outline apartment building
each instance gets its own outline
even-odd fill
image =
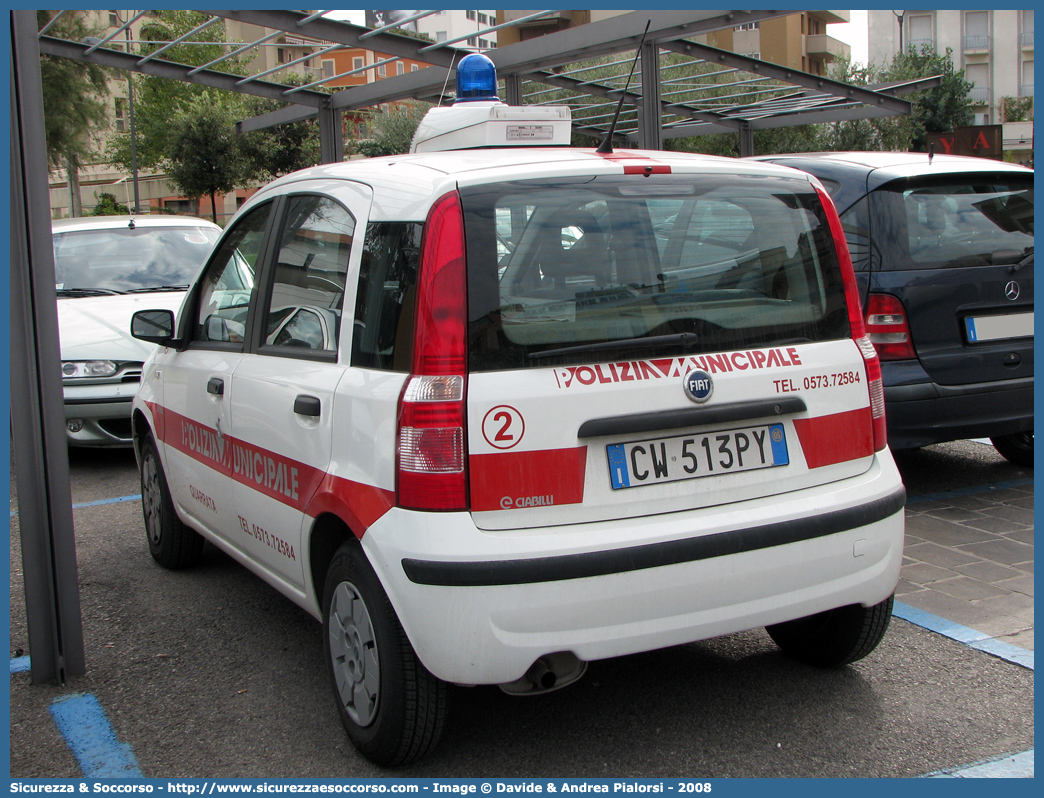
[[[832,61],[841,56],[850,57],[850,46],[827,33],[829,24],[850,22],[850,11],[838,11],[804,11],[782,17],[760,21],[694,37],[698,42],[814,74],[826,75]],[[630,12],[630,10],[596,11],[576,10],[562,10],[549,15],[500,32],[501,46]],[[510,22],[538,13],[534,11],[510,10],[497,12],[498,23]]]
[[[960,10],[869,10],[869,61],[879,66],[888,65],[899,50],[931,45],[938,54],[951,49],[955,67],[964,70],[966,79],[974,84],[969,95],[974,105],[974,125],[1001,124],[1006,122],[1005,105],[1010,112],[1014,100],[1032,100],[1034,93],[1034,10],[999,10],[964,9]],[[1003,134],[1006,151],[1032,150],[1033,121],[1006,123]]]

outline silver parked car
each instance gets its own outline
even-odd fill
[[[177,216],[104,216],[54,220],[52,226],[66,423],[69,444],[81,446],[131,446],[130,407],[140,382],[142,365],[153,347],[129,336],[129,319],[136,310],[161,306],[177,311],[187,290],[221,233],[219,226],[200,218]]]

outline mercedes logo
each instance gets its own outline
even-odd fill
[[[1013,301],[1019,297],[1020,293],[1020,287],[1016,281],[1009,281],[1004,288],[1004,295],[1008,300]]]

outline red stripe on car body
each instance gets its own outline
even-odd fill
[[[794,424],[808,467],[812,469],[870,456],[875,454],[871,410],[868,406],[855,410],[817,417],[795,419]]]
[[[474,454],[469,457],[472,511],[488,511],[583,503],[587,453],[587,446],[573,448],[482,454]]]

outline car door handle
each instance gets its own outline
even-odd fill
[[[223,379],[216,377],[209,378],[207,385],[207,392],[216,396],[223,396],[224,388],[224,384]]]
[[[294,409],[295,414],[314,417],[320,416],[321,408],[321,402],[317,397],[306,395],[300,395],[295,398]]]

